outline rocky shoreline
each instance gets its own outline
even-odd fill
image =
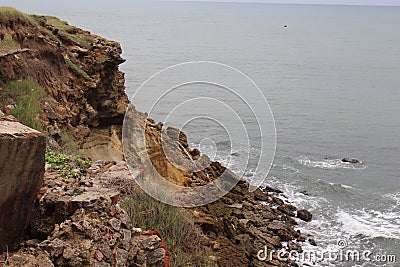
[[[93,162],[79,158],[73,158],[64,163],[48,161],[45,176],[35,201],[33,215],[24,240],[16,250],[3,252],[0,258],[0,266],[170,266],[171,259],[167,248],[168,240],[164,240],[158,229],[139,229],[131,220],[121,201],[130,197],[130,190],[137,186],[122,157],[122,121],[128,102],[124,89],[124,76],[117,66],[124,61],[120,55],[122,51],[119,44],[91,34],[52,17],[20,15],[16,16],[7,16],[0,12],[0,29],[12,38],[18,46],[0,54],[0,77],[3,82],[12,80],[27,79],[40,86],[46,91],[48,98],[42,101],[40,118],[48,137],[49,148],[60,149],[64,131],[93,159],[99,159]],[[276,252],[271,259],[259,260],[259,251],[267,248],[271,250],[301,251],[301,244],[305,242],[316,244],[313,239],[295,230],[296,220],[310,221],[312,217],[308,211],[300,210],[282,199],[280,190],[268,187],[251,193],[247,182],[239,178],[238,184],[220,200],[201,207],[181,209],[188,213],[199,230],[202,243],[207,254],[207,263],[192,262],[190,266],[298,266],[296,262],[279,260]],[[172,182],[184,186],[198,186],[215,179],[227,169],[217,162],[209,162],[208,167],[201,171],[191,172],[181,170],[169,162],[162,149],[161,133],[177,132],[172,128],[164,129],[163,125],[147,118],[146,134],[147,148],[151,161],[162,176]],[[177,160],[188,158],[196,160],[201,157],[199,151],[188,146],[185,134],[178,131],[179,138],[175,141],[171,138],[170,142]],[[140,121],[147,116],[135,109],[132,116]],[[141,158],[137,155],[128,155],[135,158],[137,166],[141,166]],[[1,106],[6,115],[10,111]]]
[[[124,161],[118,163],[97,161],[89,165],[71,161],[72,171],[78,175],[74,178],[66,178],[64,173],[53,170],[58,164],[47,164],[44,182],[37,196],[30,225],[26,234],[26,239],[20,246],[19,250],[8,254],[4,253],[0,261],[7,261],[7,266],[165,266],[166,250],[161,245],[162,237],[153,232],[149,235],[142,235],[148,230],[159,230],[157,229],[141,229],[132,224],[128,214],[120,204],[120,200],[128,196],[127,188],[137,186]],[[267,187],[263,191],[258,190],[253,193],[248,193],[248,184],[243,180],[230,192],[220,200],[202,207],[186,209],[193,216],[195,224],[202,230],[205,245],[208,249],[211,266],[296,266],[295,262],[280,262],[275,254],[272,260],[259,261],[256,254],[265,247],[277,251],[284,248],[289,252],[293,250],[300,252],[302,242],[315,243],[311,237],[303,235],[294,229],[296,222],[296,215],[304,220],[310,219],[292,205],[284,203],[279,196],[282,192],[277,189]]]

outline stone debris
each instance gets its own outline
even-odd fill
[[[128,215],[120,206],[114,198],[121,194],[118,190],[109,186],[107,175],[113,172],[119,173],[123,167],[126,177],[132,178],[127,173],[126,164],[121,162],[117,165],[113,163],[97,161],[82,171],[87,173],[75,179],[67,179],[50,170],[44,174],[46,178],[35,205],[34,215],[30,227],[30,235],[40,239],[31,239],[21,244],[21,248],[7,257],[4,253],[0,259],[7,260],[7,266],[145,266],[164,267],[169,260],[161,238],[159,232],[143,231],[139,228],[133,228]],[[98,167],[99,172],[89,174],[94,166]],[[118,171],[112,171],[112,166],[118,166]]]
[[[26,235],[29,239],[20,245],[19,251],[0,254],[0,263],[10,266],[170,266],[168,251],[159,233],[139,229],[132,225],[127,214],[118,204],[122,195],[129,194],[135,184],[134,177],[144,174],[142,160],[137,151],[124,149],[126,158],[132,159],[129,165],[138,168],[130,173],[123,159],[121,136],[124,116],[132,119],[132,124],[146,123],[145,135],[147,152],[156,169],[164,178],[180,186],[202,186],[218,178],[223,172],[231,172],[217,162],[213,162],[198,150],[189,148],[186,135],[178,129],[170,127],[164,130],[163,124],[156,122],[134,108],[132,114],[125,114],[129,102],[124,90],[124,75],[117,67],[125,60],[121,57],[122,49],[117,42],[110,41],[77,28],[71,34],[90,37],[90,48],[81,45],[65,36],[45,16],[38,16],[39,27],[28,22],[24,24],[17,21],[8,23],[7,30],[15,32],[15,36],[28,36],[29,42],[24,41],[27,51],[17,51],[24,54],[26,61],[16,60],[14,54],[1,55],[0,73],[5,79],[14,80],[25,76],[42,87],[48,94],[48,100],[40,104],[44,114],[43,121],[45,128],[51,137],[48,142],[52,147],[56,147],[63,131],[67,131],[81,147],[95,159],[100,159],[87,166],[73,162],[68,175],[56,171],[52,163],[46,166],[45,178],[41,186],[34,184],[28,194],[35,201],[31,219]],[[316,244],[312,237],[305,236],[295,229],[298,220],[311,221],[312,214],[305,210],[298,210],[283,198],[282,191],[269,187],[249,193],[247,181],[241,180],[232,190],[219,200],[205,206],[188,209],[193,215],[195,222],[209,242],[208,246],[213,253],[210,257],[220,266],[298,266],[295,262],[283,262],[276,258],[262,263],[257,258],[257,252],[267,246],[274,249],[300,250],[302,241]],[[20,221],[7,222],[10,229],[0,230],[0,240],[19,242],[18,238],[13,239],[10,234],[19,232],[18,237],[27,224],[29,216],[24,216]],[[0,206],[18,210],[28,198],[22,197]],[[3,190],[3,177],[12,177],[11,166],[25,168],[28,164],[17,162],[8,166],[7,172],[1,175],[0,185]],[[2,145],[0,157],[19,152]],[[16,219],[15,215],[1,211],[0,223],[9,218]],[[2,133],[0,137],[1,142],[7,138],[15,138],[14,133]],[[166,145],[168,149],[164,150],[160,137],[166,132]],[[16,123],[16,118],[6,117],[1,120]],[[24,159],[29,153],[15,157]],[[5,113],[16,107],[6,107]],[[134,132],[131,140],[138,139]],[[21,181],[27,181],[25,173]],[[33,137],[38,135],[27,133]]]
[[[295,227],[297,223],[295,218],[296,214],[296,208],[286,201],[282,200],[282,192],[273,188],[267,187],[263,190],[257,190],[251,194],[248,190],[248,183],[244,181],[240,181],[232,190],[221,199],[205,206],[192,209],[196,224],[200,226],[202,230],[210,239],[210,246],[214,251],[217,261],[218,266],[297,266],[297,263],[291,261],[285,262],[281,262],[275,257],[273,260],[259,261],[257,257],[257,252],[265,246],[276,251],[281,249],[301,251],[301,244],[308,239],[312,245],[313,240],[302,234]],[[283,242],[287,242],[284,247]],[[301,213],[306,211],[297,211]]]

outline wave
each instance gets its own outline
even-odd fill
[[[334,183],[330,182],[326,182],[320,179],[318,179],[318,182],[322,183],[326,183],[333,187],[335,189],[340,188],[347,189],[351,189],[355,190],[355,188],[351,186],[343,184]]]
[[[361,235],[368,238],[389,238],[396,239],[400,240],[400,212],[384,212],[373,210],[367,210],[365,209],[357,211],[358,210],[353,210],[351,214],[343,210],[339,209],[337,214],[337,218],[342,226],[342,230],[346,233],[351,236],[357,236]]]
[[[273,167],[283,169],[281,170],[286,170],[291,172],[294,173],[300,173],[300,171],[294,167],[290,165],[286,164],[279,165],[277,164],[273,164]]]
[[[307,167],[319,168],[324,169],[365,169],[367,166],[365,164],[359,163],[355,164],[343,162],[342,161],[341,159],[331,159],[315,160],[304,156],[297,160],[300,164],[301,164]]]
[[[394,193],[389,193],[384,195],[385,198],[389,199],[389,201],[393,203],[392,210],[394,210],[400,208],[400,192],[396,192]]]

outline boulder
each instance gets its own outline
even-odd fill
[[[302,209],[304,210],[298,210],[297,213],[297,218],[299,218],[304,221],[309,222],[312,220],[312,215],[309,211]]]
[[[343,157],[342,162],[346,163],[350,163],[355,164],[360,163],[362,162],[358,160],[353,158],[344,158]]]
[[[45,162],[45,148],[46,144],[44,135],[15,121],[0,119],[0,187],[2,192],[0,195],[0,251],[13,248],[22,240],[24,231],[29,223],[34,201],[41,184],[43,178]]]

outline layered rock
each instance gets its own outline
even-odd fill
[[[162,267],[169,260],[166,248],[160,234],[156,231],[145,231],[132,225],[130,218],[126,212],[118,203],[121,192],[117,187],[112,185],[115,181],[115,177],[124,177],[126,183],[135,182],[127,169],[126,164],[113,165],[113,163],[99,161],[90,166],[72,161],[68,163],[74,166],[75,178],[66,179],[63,171],[56,171],[58,165],[48,164],[45,179],[35,201],[34,212],[27,234],[30,239],[21,243],[19,250],[0,255],[0,263],[4,262],[8,266],[143,266]],[[115,173],[108,171],[115,168]]]
[[[122,157],[121,128],[123,117],[128,102],[124,90],[124,77],[117,67],[123,61],[119,44],[67,25],[52,17],[28,17],[24,15],[17,20],[0,19],[0,27],[18,43],[18,48],[0,54],[0,79],[29,79],[46,89],[50,99],[41,104],[45,115],[43,120],[50,135],[57,139],[66,130],[95,158],[118,160]],[[257,260],[257,252],[266,246],[278,250],[287,241],[287,250],[297,250],[307,238],[294,229],[296,216],[306,221],[311,219],[308,213],[301,211],[281,199],[279,190],[268,188],[250,193],[247,182],[237,177],[218,162],[212,162],[197,150],[189,148],[185,134],[174,128],[164,129],[162,123],[157,123],[133,108],[132,117],[135,124],[144,122],[146,143],[144,148],[157,172],[166,179],[176,185],[190,187],[201,186],[215,180],[226,171],[239,182],[226,196],[215,202],[202,207],[190,209],[197,224],[209,241],[209,246],[213,249],[218,266],[291,266],[294,262],[280,262],[275,258],[265,262]],[[16,262],[21,258],[27,262],[38,258],[55,265],[69,266],[96,264],[100,266],[116,266],[118,261],[122,261],[122,265],[135,263],[141,266],[157,264],[161,261],[148,260],[151,255],[161,255],[158,245],[132,252],[131,248],[141,247],[133,228],[119,218],[115,221],[114,192],[101,189],[112,185],[97,184],[101,177],[82,174],[78,179],[65,179],[56,175],[47,177],[45,186],[40,190],[29,234],[41,240],[28,242],[13,258]],[[134,168],[142,168],[142,158],[138,151],[128,151]],[[115,181],[130,174],[125,169],[123,174],[111,176]],[[112,231],[112,235],[97,235],[95,228],[105,232]],[[130,231],[131,238],[124,238],[124,230]],[[103,165],[98,168],[91,171],[102,172]],[[146,255],[143,262],[141,255]],[[133,260],[130,255],[136,255]],[[163,146],[169,147],[164,151]]]
[[[0,54],[0,80],[5,81],[9,80],[26,79],[35,83],[44,88],[48,95],[48,99],[41,104],[45,114],[42,119],[50,135],[59,140],[64,131],[72,136],[80,146],[84,146],[93,129],[103,132],[103,139],[97,141],[94,137],[85,147],[95,154],[97,145],[101,147],[102,159],[122,157],[121,146],[117,144],[109,147],[118,153],[109,152],[104,154],[104,143],[115,143],[114,132],[121,132],[116,128],[121,127],[128,100],[124,90],[124,75],[118,68],[119,64],[125,61],[121,56],[122,50],[119,43],[107,40],[103,38],[69,25],[53,17],[25,15],[14,10],[14,15],[1,14],[0,27],[3,38],[10,38],[15,46]]]
[[[296,262],[279,260],[276,252],[271,259],[263,261],[258,259],[257,253],[265,248],[276,251],[283,249],[287,251],[296,250],[301,250],[301,244],[310,238],[295,230],[296,223],[296,217],[307,221],[311,220],[311,214],[304,210],[299,210],[281,197],[283,192],[277,189],[266,187],[262,190],[258,189],[253,192],[249,192],[249,183],[234,174],[217,162],[210,161],[207,156],[203,155],[188,146],[185,134],[173,128],[164,129],[162,123],[156,123],[150,119],[146,119],[146,115],[133,109],[126,115],[130,116],[129,123],[136,124],[131,129],[139,129],[140,123],[146,120],[145,125],[146,151],[153,165],[159,174],[169,181],[178,185],[191,187],[204,185],[220,177],[222,173],[227,172],[238,181],[237,185],[219,200],[201,207],[187,209],[193,213],[196,223],[207,237],[216,257],[218,266],[296,266]],[[129,162],[138,168],[142,165],[140,154],[129,148],[127,158],[130,158]],[[132,141],[138,140],[142,133],[127,130],[126,136],[131,137]],[[283,245],[285,241],[287,245]]]
[[[22,240],[24,231],[29,223],[35,197],[43,179],[44,169],[44,164],[45,140],[44,135],[15,121],[4,119],[0,119],[0,186],[1,190],[0,199],[0,251],[14,248]]]

